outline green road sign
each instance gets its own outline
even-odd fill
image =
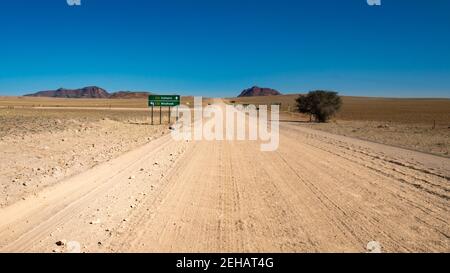
[[[149,106],[176,106],[180,105],[180,103],[175,101],[149,101]]]
[[[176,106],[180,105],[180,96],[178,95],[149,95],[148,100],[148,106]]]

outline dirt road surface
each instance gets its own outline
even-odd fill
[[[280,124],[280,146],[276,152],[261,152],[259,142],[252,141],[175,141],[168,135],[48,188],[33,197],[19,202],[0,210],[0,252],[66,252],[68,241],[79,242],[82,252],[366,252],[367,242],[376,241],[381,244],[383,252],[450,252],[449,199],[450,159],[335,135],[306,128],[299,123],[288,122]]]

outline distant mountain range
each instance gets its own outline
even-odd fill
[[[24,96],[35,97],[43,97],[66,98],[100,98],[121,99],[144,98],[153,93],[142,91],[137,92],[135,91],[121,91],[110,93],[104,89],[96,86],[89,86],[82,88],[76,89],[72,89],[60,88],[56,90],[39,91],[35,93],[27,94]],[[238,97],[264,96],[268,96],[281,95],[279,91],[269,88],[261,88],[257,86],[253,86],[253,87],[243,90]]]
[[[282,94],[278,91],[274,89],[268,88],[262,88],[255,86],[253,86],[253,87],[243,90],[238,97],[242,97],[261,96],[269,96],[280,95]]]
[[[104,89],[96,86],[91,86],[78,89],[69,89],[61,88],[54,90],[41,91],[34,93],[25,95],[25,96],[36,97],[44,97],[67,98],[106,98],[117,99],[140,98],[145,98],[152,93],[147,92],[121,91],[110,93]]]

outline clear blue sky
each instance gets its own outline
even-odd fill
[[[19,95],[28,92],[62,87],[75,88],[90,85],[97,85],[110,91],[125,90],[138,90],[210,96],[236,96],[242,89],[255,85],[274,88],[286,93],[302,92],[314,89],[331,89],[347,95],[404,97],[450,97],[450,0],[381,0],[382,6],[368,6],[365,0],[291,0],[111,0],[81,0],[81,6],[75,7],[68,6],[65,0],[2,0],[0,4],[0,95]]]

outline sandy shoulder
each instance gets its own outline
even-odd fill
[[[65,178],[84,171],[94,166],[112,159],[125,152],[143,145],[168,132],[167,126],[151,126],[144,124],[117,121],[108,119],[92,122],[83,122],[74,120],[70,126],[64,130],[49,130],[45,132],[22,134],[13,134],[3,137],[0,143],[0,207],[4,207],[19,200],[35,194],[48,186],[52,185]]]

